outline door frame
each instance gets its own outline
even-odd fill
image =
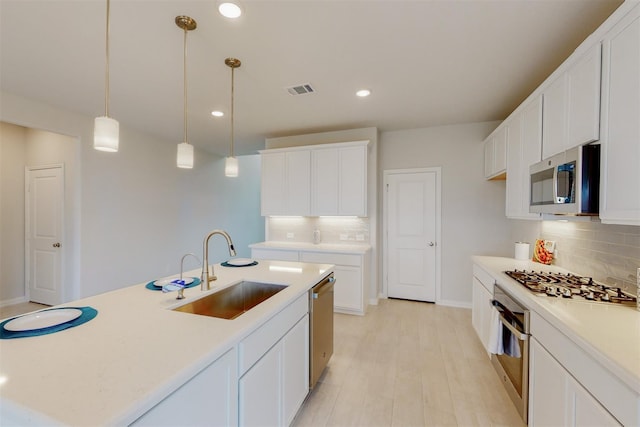
[[[436,186],[435,231],[436,235],[435,260],[435,266],[436,270],[435,275],[436,294],[435,303],[438,304],[441,300],[441,249],[442,245],[441,236],[441,213],[442,209],[441,200],[441,185],[442,167],[429,167],[425,168],[393,169],[383,171],[383,230],[382,238],[383,242],[382,267],[382,284],[381,297],[388,298],[388,208],[388,183],[390,175],[422,173],[436,173]]]
[[[24,231],[25,247],[24,261],[25,267],[24,274],[25,282],[24,284],[26,301],[30,301],[30,269],[31,265],[29,236],[30,218],[31,210],[29,193],[30,177],[30,173],[39,170],[59,168],[62,174],[62,193],[60,235],[61,233],[60,272],[60,301],[66,301],[67,290],[64,285],[66,275],[65,254],[66,250],[65,233],[65,183],[66,177],[64,163],[49,164],[34,166],[25,166],[25,186],[24,190],[25,198],[25,227]]]

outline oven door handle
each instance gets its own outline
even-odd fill
[[[501,314],[499,318],[501,322],[518,340],[523,341],[527,341],[529,337],[529,335],[520,331],[515,327],[508,322]]]
[[[503,313],[507,317],[512,321],[516,323],[524,330],[524,326],[518,317],[502,303],[494,299],[490,303],[497,308],[501,313],[501,318],[503,317]]]

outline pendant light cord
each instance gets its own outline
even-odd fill
[[[184,30],[184,46],[183,44],[184,52],[183,77],[184,77],[184,142],[188,142],[187,119],[188,115],[187,114],[187,58],[187,33],[188,31],[186,27]]]
[[[231,79],[231,157],[234,157],[234,72],[235,68],[233,67],[230,69],[232,70]]]
[[[105,82],[105,117],[109,117],[109,84],[110,80],[109,71],[109,64],[110,60],[109,56],[110,52],[109,44],[110,34],[110,0],[106,0],[106,38],[105,47],[106,53]]]

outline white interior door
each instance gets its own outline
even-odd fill
[[[385,209],[386,239],[386,253],[385,260],[388,297],[432,302],[436,302],[436,289],[439,267],[437,263],[439,227],[439,168],[420,171],[397,171],[386,173]]]
[[[29,299],[34,302],[51,305],[56,305],[62,303],[62,255],[63,217],[64,178],[62,165],[40,169],[31,169],[27,171],[26,190],[26,198],[27,202],[26,217],[27,275],[29,295]]]

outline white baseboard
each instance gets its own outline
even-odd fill
[[[378,298],[371,298],[369,301],[369,305],[378,305]]]
[[[472,309],[472,305],[471,302],[467,302],[452,300],[441,300],[435,302],[439,305],[451,307],[462,308]]]
[[[28,300],[26,296],[22,296],[24,297],[20,297],[9,300],[0,301],[0,307],[4,307],[21,303],[28,302]]]

